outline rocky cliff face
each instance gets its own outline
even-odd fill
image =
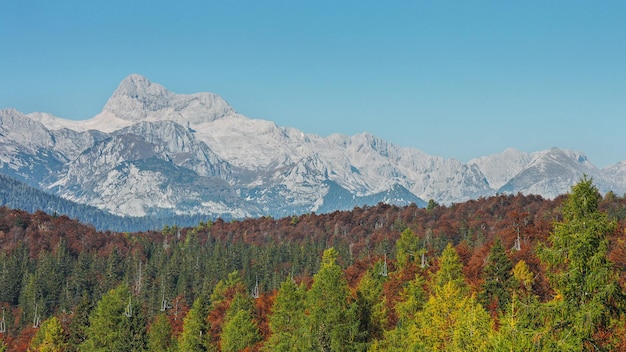
[[[553,197],[565,192],[584,174],[594,177],[602,191],[612,190],[620,194],[626,191],[626,168],[619,164],[600,171],[581,154],[557,149],[532,153],[526,153],[510,149],[502,153],[475,159],[466,164],[454,160],[428,155],[416,149],[398,147],[370,134],[318,136],[287,127],[280,127],[270,121],[251,119],[239,114],[220,97],[212,93],[175,94],[137,74],[123,80],[100,114],[89,120],[69,121],[43,113],[23,114],[14,110],[0,110],[0,171],[65,198],[128,216],[186,214],[227,215],[237,217],[269,215],[282,216],[313,211],[328,211],[381,202],[403,205],[413,202],[423,205],[428,198],[444,204],[492,195],[497,192],[530,193]]]

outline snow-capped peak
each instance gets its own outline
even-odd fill
[[[120,84],[102,110],[111,112],[120,118],[130,120],[140,120],[144,119],[149,111],[157,111],[167,106],[174,94],[170,92],[162,86],[151,82],[146,78],[140,75],[132,74],[123,80]]]
[[[179,123],[192,126],[211,121],[230,115],[236,114],[235,110],[221,97],[212,93],[178,94],[174,93],[138,74],[132,74],[123,80],[106,104],[103,109],[103,114],[109,113],[120,119],[133,122],[146,121],[172,120]]]

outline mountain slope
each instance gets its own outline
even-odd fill
[[[604,192],[617,187],[617,185],[611,185],[606,176],[604,176],[600,170],[588,161],[587,157],[582,154],[556,148],[553,148],[549,150],[537,153],[532,161],[527,165],[516,175],[500,188],[498,192],[508,193],[540,194],[548,198],[553,198],[570,190],[570,186],[576,183],[584,175],[592,177],[600,190]]]
[[[140,75],[131,75],[120,83],[100,114],[85,121],[70,121],[44,113],[23,114],[14,110],[0,110],[0,171],[34,186],[68,199],[121,215],[144,216],[170,216],[175,214],[239,217],[267,215],[283,216],[314,211],[330,211],[381,202],[404,204],[412,202],[422,205],[429,199],[446,204],[492,195],[498,192],[536,194],[551,198],[565,192],[584,174],[593,176],[602,191],[615,190],[622,192],[626,186],[626,168],[619,165],[601,170],[595,167],[582,154],[558,149],[532,153],[508,149],[502,153],[475,159],[467,163],[426,154],[416,149],[399,147],[370,134],[319,136],[288,127],[281,127],[270,121],[249,118],[237,113],[224,99],[212,93],[176,94]]]

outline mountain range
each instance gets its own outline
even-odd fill
[[[13,109],[0,109],[0,172],[33,187],[74,202],[92,206],[116,215],[165,217],[203,214],[210,217],[244,218],[269,215],[279,217],[310,212],[329,212],[382,202],[399,205],[414,203],[423,206],[431,199],[443,205],[503,193],[537,194],[550,199],[565,193],[585,174],[592,177],[601,192],[626,193],[626,160],[602,169],[595,167],[583,153],[555,148],[531,153],[508,149],[501,153],[474,159],[466,163],[427,154],[416,149],[396,146],[371,134],[317,136],[289,127],[281,127],[270,121],[249,118],[240,114],[218,95],[210,93],[176,94],[142,76],[133,74],[123,80],[98,115],[83,121],[68,120],[45,113],[23,113]]]

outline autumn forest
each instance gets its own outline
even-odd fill
[[[308,214],[278,219],[206,220],[193,227],[165,226],[162,230],[132,233],[101,232],[67,217],[0,207],[0,351],[505,351],[626,351],[626,198],[611,193],[601,196],[591,180],[583,177],[567,194],[551,201],[532,195],[500,195],[446,206],[430,201],[428,207],[379,205],[325,214]]]

